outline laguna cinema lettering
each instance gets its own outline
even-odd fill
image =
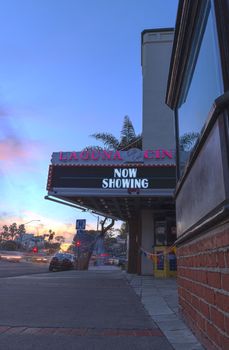
[[[92,150],[88,151],[84,150],[85,151],[78,152],[72,151],[74,152],[59,152],[59,161],[90,161],[88,160],[97,161],[103,160],[110,161],[118,160],[122,161],[123,160],[121,151]],[[147,160],[151,160],[153,159],[158,160],[167,158],[168,159],[173,159],[173,155],[171,150],[159,149],[155,149],[157,150],[148,150],[142,151],[143,157],[143,159]]]

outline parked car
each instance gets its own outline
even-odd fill
[[[118,258],[117,256],[118,262],[118,266],[121,266],[119,267],[125,268],[127,264],[127,258],[123,256],[119,256]]]
[[[67,253],[63,253],[57,252],[53,257],[50,262],[49,269],[49,271],[59,271],[75,269],[76,265],[76,258],[73,254]]]

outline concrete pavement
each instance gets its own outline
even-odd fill
[[[121,349],[126,350],[152,350],[172,350],[173,348],[157,325],[145,309],[123,272],[118,269],[92,270],[86,271],[72,271],[5,277],[0,279],[0,349],[9,350],[63,350],[80,349],[117,350]]]
[[[176,279],[175,278],[159,279],[155,279],[150,276],[139,276],[126,274],[126,277],[140,299],[145,308],[155,323],[163,333],[169,342],[175,350],[202,350],[204,349],[190,330],[183,321],[179,313]]]

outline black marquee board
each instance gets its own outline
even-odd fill
[[[145,184],[147,183],[147,189],[152,189],[175,188],[176,182],[176,174],[175,167],[168,166],[158,167],[137,166],[133,165],[124,167],[114,166],[66,166],[52,165],[50,168],[48,189],[57,188],[83,188],[106,189],[106,185],[111,181],[111,183],[118,184],[119,189],[126,188],[133,188],[135,181]],[[128,180],[132,180],[131,179],[135,180],[131,182],[129,187],[128,185]],[[117,179],[121,179],[121,181],[116,182]],[[140,181],[146,179],[144,183]],[[113,189],[118,188],[114,185]],[[110,179],[116,180],[114,181],[108,179]]]

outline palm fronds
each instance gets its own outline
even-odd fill
[[[180,150],[186,151],[190,151],[194,146],[197,140],[200,135],[198,132],[190,132],[182,135],[179,140],[180,148]]]
[[[111,134],[109,133],[94,133],[94,134],[90,136],[94,137],[97,140],[101,141],[105,144],[104,145],[106,148],[116,150],[118,148],[119,142],[117,138]]]
[[[137,148],[142,149],[142,135],[140,134],[136,135],[134,127],[132,123],[132,122],[128,116],[125,116],[124,119],[121,131],[120,140],[118,140],[115,136],[110,133],[100,132],[102,133],[95,133],[91,135],[91,136],[97,140],[102,142],[104,145],[104,147],[96,146],[88,146],[84,149],[87,150],[103,150],[101,149],[110,150],[128,150],[132,148]]]

